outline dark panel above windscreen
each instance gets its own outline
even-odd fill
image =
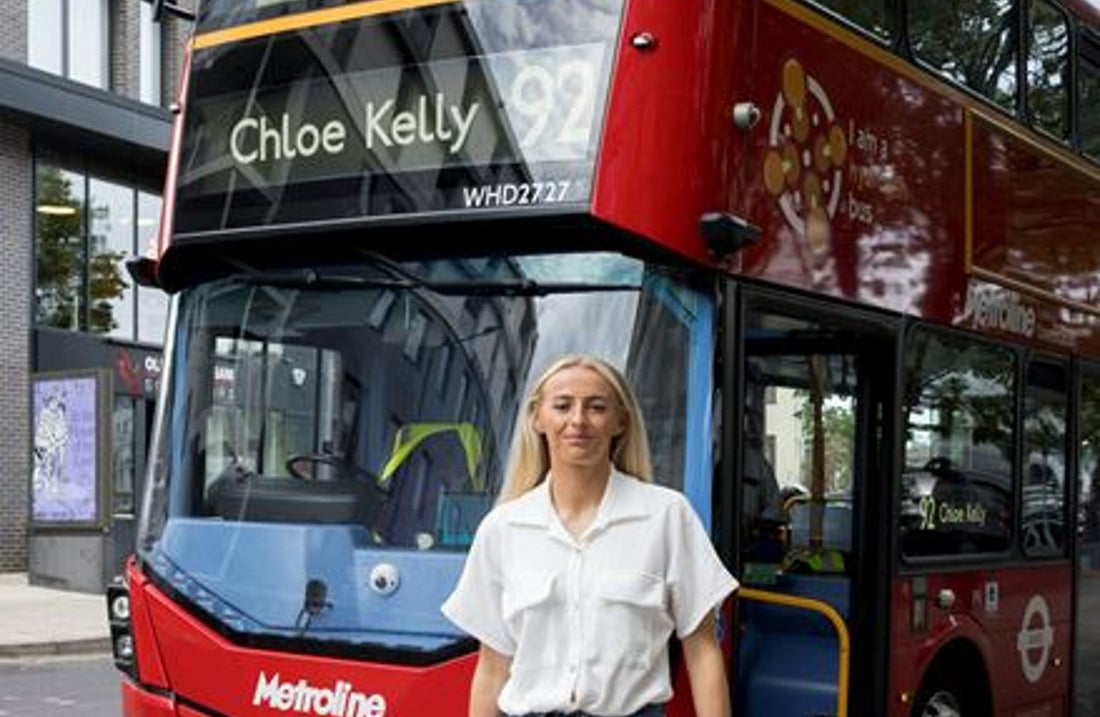
[[[196,39],[185,119],[174,226],[175,241],[230,230],[312,225],[321,222],[358,224],[385,217],[425,213],[570,208],[589,203],[597,148],[623,0],[468,0],[464,2],[419,2],[420,8],[379,15],[377,8],[393,8],[395,2],[366,2],[316,9],[317,3],[259,1],[254,9],[219,13],[221,3],[206,5]]]

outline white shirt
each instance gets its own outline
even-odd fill
[[[628,715],[651,703],[666,703],[672,695],[666,644],[672,631],[682,638],[692,633],[706,615],[738,586],[718,558],[696,514],[680,492],[636,480],[614,470],[594,520],[581,539],[576,539],[564,528],[551,504],[548,479],[522,497],[493,509],[479,526],[457,587],[441,609],[453,623],[491,648],[511,658],[511,671],[498,700],[499,709],[510,715],[549,711],[582,711],[598,715]]]

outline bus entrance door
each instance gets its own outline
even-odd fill
[[[881,574],[867,569],[883,552],[870,547],[881,543],[871,520],[864,519],[878,501],[884,470],[885,400],[891,344],[886,331],[846,319],[814,318],[806,306],[777,312],[774,298],[759,304],[751,298],[745,304],[742,366],[743,404],[740,469],[741,503],[739,538],[742,589],[738,605],[740,629],[737,659],[736,714],[845,715],[849,713],[850,676],[858,673],[860,703],[874,699],[871,661],[873,632],[861,617],[859,606],[875,595],[874,585],[859,576]],[[859,645],[858,659],[852,658],[854,645]]]

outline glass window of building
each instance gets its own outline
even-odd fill
[[[28,63],[32,66],[94,87],[107,88],[109,84],[109,41],[108,22],[109,0],[33,0],[28,3],[27,37]]]
[[[1069,135],[1069,31],[1066,18],[1060,9],[1045,0],[1032,0],[1029,11],[1030,32],[1028,36],[1026,61],[1027,75],[1027,99],[1029,116],[1034,126],[1061,140],[1067,139]]]
[[[138,286],[137,291],[137,341],[158,345],[163,343],[168,306],[168,296],[159,289]],[[161,199],[158,195],[142,192],[137,192],[137,236],[136,253],[142,255],[152,255],[156,253],[161,209]]]
[[[71,79],[93,86],[103,88],[107,88],[109,75],[108,66],[108,0],[69,0],[67,21],[68,67],[67,76]]]
[[[140,100],[152,104],[161,104],[161,79],[162,63],[161,24],[154,21],[152,4],[141,2],[140,7],[140,54],[139,61],[140,83]]]
[[[159,221],[161,198],[121,183],[46,164],[36,166],[36,321],[37,325],[104,334],[120,339],[158,344],[163,341],[168,299],[160,290],[135,288],[123,262],[131,256],[154,249]]]
[[[910,2],[907,7],[907,20],[910,46],[917,59],[950,80],[973,90],[1008,110],[1015,110],[1017,83],[1016,52],[1018,32],[1016,0],[958,0],[947,3]]]
[[[134,312],[135,306],[132,283],[124,265],[125,260],[134,254],[134,189],[99,179],[91,179],[89,183],[89,329],[96,333],[102,333],[121,338],[134,338]]]
[[[28,12],[27,23],[28,33],[27,42],[28,64],[33,67],[56,74],[64,74],[64,55],[62,49],[62,33],[64,13],[64,0],[27,0]]]
[[[84,289],[84,213],[86,194],[84,175],[54,167],[39,167],[36,178],[36,251],[37,263],[35,296],[36,300],[36,319],[39,324],[74,330],[82,328],[81,318],[85,312]]]

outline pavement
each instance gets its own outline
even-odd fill
[[[93,594],[33,586],[29,584],[26,573],[0,573],[0,658],[15,658],[105,652],[111,650],[105,598],[102,594]]]

